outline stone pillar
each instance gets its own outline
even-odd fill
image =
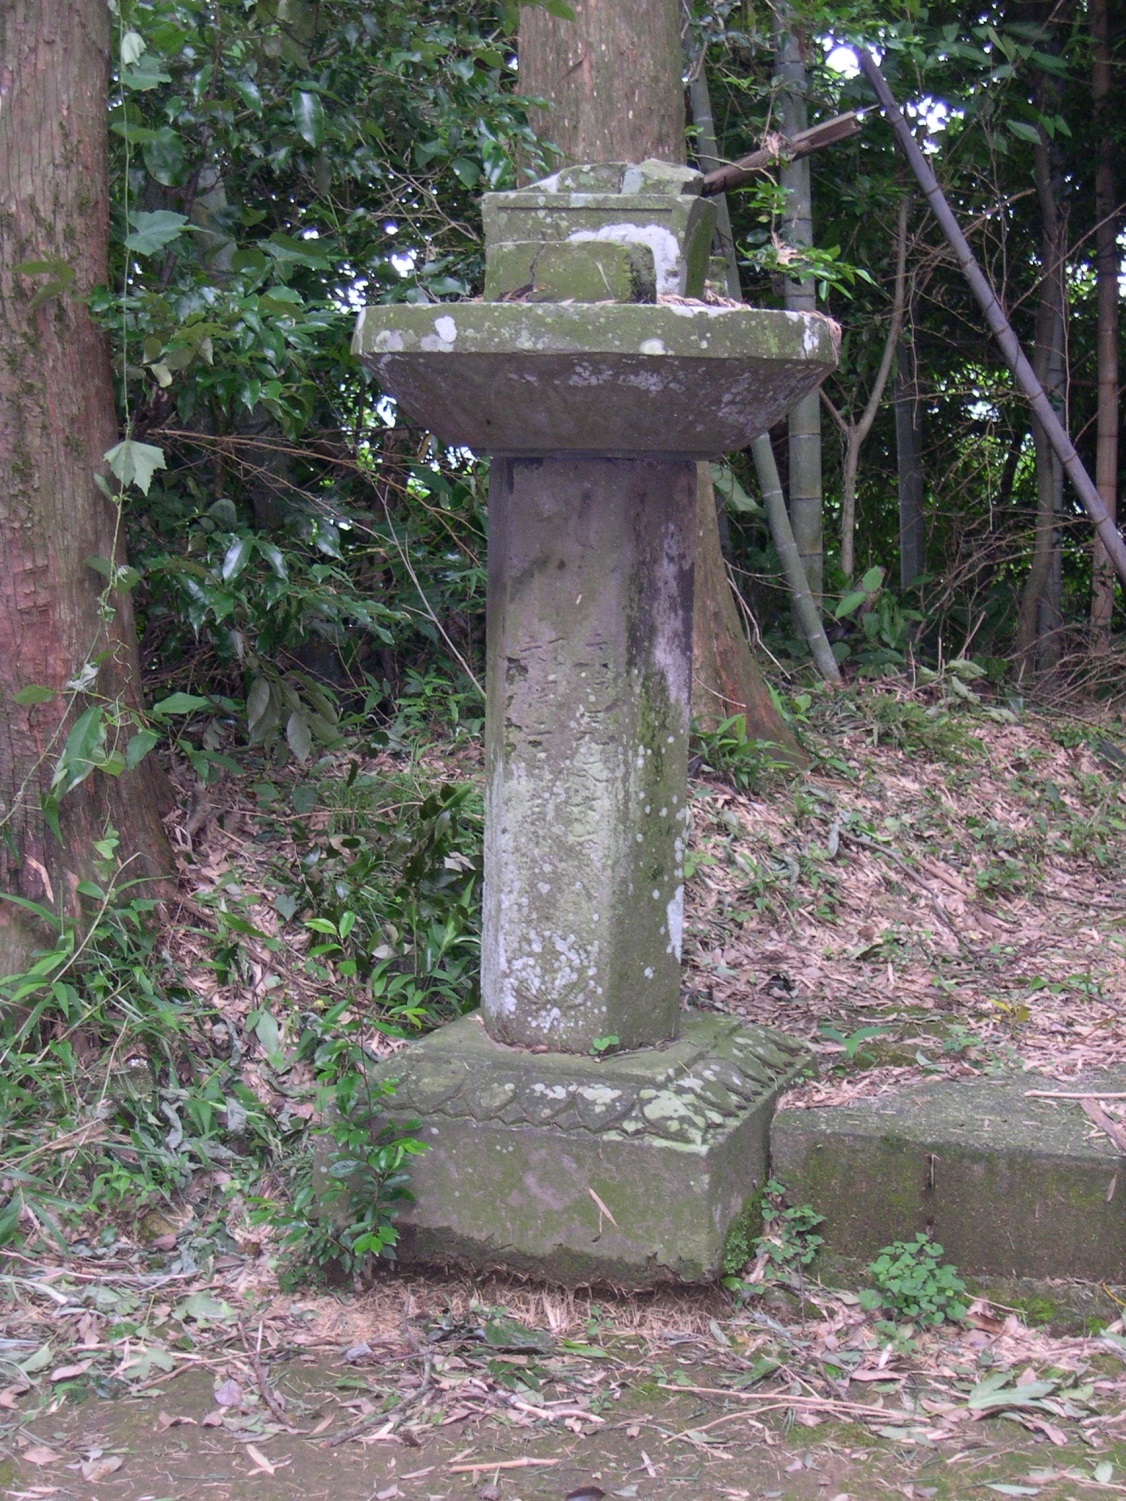
[[[633,1049],[670,1041],[678,1031],[691,656],[695,462],[551,457],[495,461],[490,484],[489,537],[485,885],[482,981],[485,1027],[499,1042],[586,1054],[595,1046]]]
[[[387,1063],[397,1118],[417,1118],[427,1151],[411,1160],[415,1203],[402,1216],[401,1256],[517,1269],[570,1282],[704,1281],[721,1270],[725,1241],[766,1174],[767,1131],[775,1097],[809,1060],[803,1044],[730,1018],[682,1011],[679,998],[697,461],[748,443],[815,386],[835,363],[837,331],[821,317],[708,305],[701,299],[714,215],[692,170],[650,162],[575,167],[520,192],[485,196],[486,299],[477,303],[370,307],[362,314],[353,346],[386,391],[443,439],[494,455],[490,489],[486,765],[486,853],[481,1012],[441,1029]]]

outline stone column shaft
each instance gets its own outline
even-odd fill
[[[502,1043],[587,1054],[597,1039],[615,1037],[624,1049],[659,1045],[678,1033],[692,629],[695,465],[691,459],[545,458],[495,459],[490,483],[483,1008],[488,1033]]]

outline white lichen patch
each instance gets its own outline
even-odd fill
[[[666,908],[666,917],[669,935],[669,943],[666,951],[673,954],[679,963],[682,954],[683,915],[684,911],[684,887],[681,883],[676,888]]]
[[[652,251],[656,275],[657,295],[673,295],[682,293],[685,270],[678,237],[664,226],[657,224],[612,223],[600,226],[597,230],[577,230],[568,235],[568,242],[602,241],[627,245],[645,245]]]
[[[458,332],[455,320],[449,314],[436,319],[434,325],[435,331],[443,342],[451,344],[456,341]]]
[[[537,1082],[532,1085],[532,1092],[553,1101],[560,1101],[566,1098],[570,1092],[567,1086],[560,1084],[551,1085],[541,1082]]]
[[[622,1091],[603,1084],[583,1084],[576,1090],[577,1094],[597,1106],[611,1106],[621,1098]]]

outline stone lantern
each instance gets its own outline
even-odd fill
[[[442,440],[491,455],[487,621],[485,855],[481,1010],[415,1043],[383,1067],[397,1082],[395,1117],[418,1117],[428,1149],[412,1162],[414,1203],[401,1217],[403,1257],[515,1268],[570,1282],[706,1281],[720,1270],[726,1237],[765,1178],[767,1131],[775,1097],[809,1062],[805,1047],[775,1031],[680,1007],[697,461],[747,445],[835,367],[836,330],[819,315],[763,311],[702,301],[715,212],[693,170],[653,162],[574,167],[523,190],[485,196],[486,300],[369,307],[361,313],[353,347],[385,392]]]

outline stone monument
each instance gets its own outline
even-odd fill
[[[835,367],[836,329],[819,315],[763,311],[702,301],[715,212],[693,170],[654,162],[574,167],[521,191],[485,195],[486,300],[368,307],[361,313],[353,347],[384,390],[444,441],[490,454],[484,921],[481,1010],[416,1043],[389,1062],[396,1118],[418,1117],[429,1150],[412,1160],[414,1203],[400,1218],[402,1257],[521,1269],[567,1282],[706,1281],[720,1270],[726,1238],[765,1177],[767,1131],[775,1097],[809,1061],[804,1047],[779,1033],[679,1006],[697,463],[748,444]]]

